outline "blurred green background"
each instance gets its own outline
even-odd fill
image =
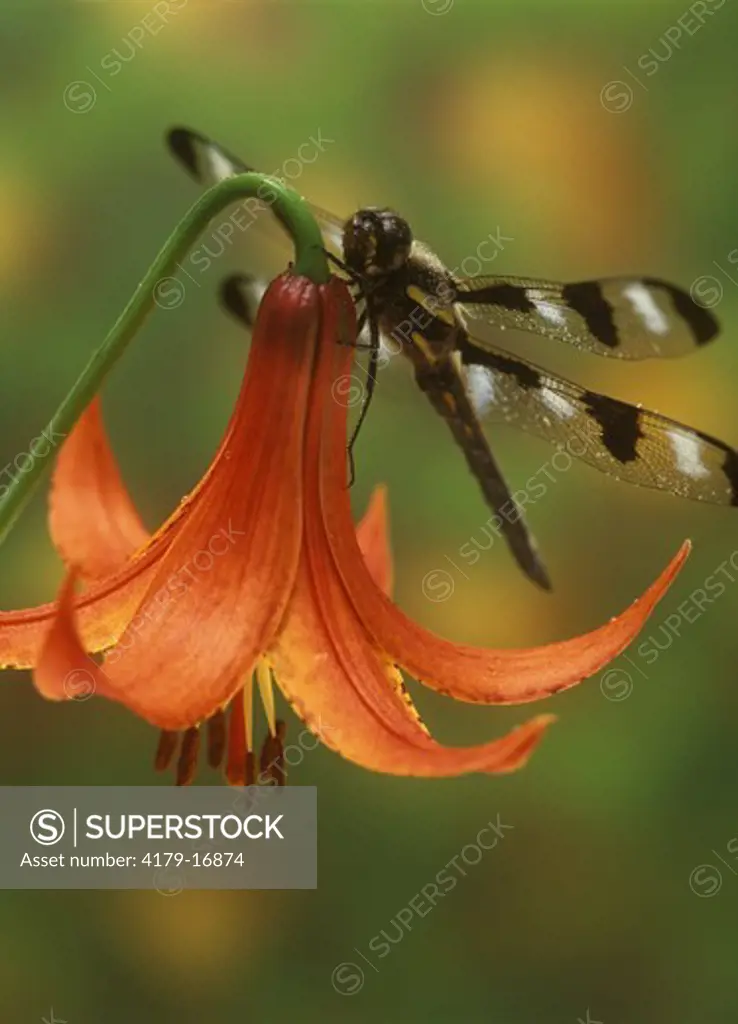
[[[648,405],[738,444],[738,269],[728,257],[738,246],[738,125],[737,6],[674,2],[402,0],[360,3],[171,1],[47,3],[5,3],[0,16],[3,146],[0,161],[0,288],[3,306],[0,463],[26,448],[122,307],[156,250],[198,192],[163,150],[162,132],[176,122],[197,127],[270,172],[319,131],[333,141],[295,184],[306,194],[342,215],[364,204],[394,205],[452,267],[497,229],[513,241],[487,270],[573,280],[635,271],[689,284],[708,274],[725,330],[721,341],[683,361],[618,365],[510,334],[504,342],[586,385]],[[619,676],[593,680],[547,704],[561,718],[527,768],[516,776],[433,782],[374,776],[321,749],[307,756],[290,781],[320,787],[320,881],[318,892],[234,893],[18,892],[1,896],[0,987],[4,1021],[39,1021],[51,1008],[69,1024],[262,1021],[512,1024],[732,1022],[738,1014],[738,862],[726,847],[737,834],[738,586],[732,585],[650,665],[632,651]],[[738,514],[625,487],[578,466],[557,479],[528,515],[556,584],[553,596],[540,595],[518,572],[500,543],[453,582],[453,595],[436,604],[423,597],[422,580],[482,529],[488,514],[454,446],[401,365],[385,371],[358,452],[357,511],[377,481],[388,481],[400,603],[423,623],[455,639],[498,645],[533,645],[585,631],[616,613],[650,582],[686,535],[696,542],[690,563],[644,632],[668,646],[660,624],[738,548]],[[115,448],[148,524],[160,521],[199,476],[225,423],[243,365],[247,341],[213,301],[219,278],[237,267],[277,270],[285,258],[251,234],[190,287],[181,307],[154,315],[104,392]],[[19,673],[0,689],[0,776],[4,784],[153,784],[154,731],[117,705],[45,703]],[[40,494],[1,554],[0,604],[9,609],[51,598],[62,574],[45,533],[45,500]],[[395,916],[497,814],[514,829],[380,960],[368,945],[383,930],[396,937]],[[449,743],[481,741],[526,718],[529,710],[457,707],[412,685],[435,735]],[[494,445],[513,485],[520,486],[553,454],[543,444],[498,429]],[[342,961],[360,965],[351,995],[336,992],[331,975]]]

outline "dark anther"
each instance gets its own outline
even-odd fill
[[[193,727],[185,731],[176,771],[176,782],[177,786],[189,785],[193,780],[196,773],[200,742],[200,733],[198,727]]]
[[[208,764],[213,768],[219,768],[222,762],[226,744],[226,720],[224,710],[219,710],[207,721],[207,754]]]
[[[265,784],[284,786],[286,782],[286,771],[284,761],[284,742],[286,734],[286,722],[277,719],[275,736],[268,735],[263,744],[260,757],[260,779]]]
[[[170,765],[177,748],[180,734],[176,731],[161,730],[159,740],[155,756],[154,765],[156,771],[165,771]]]

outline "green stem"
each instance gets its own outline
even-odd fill
[[[40,454],[33,453],[30,466],[18,471],[10,484],[0,486],[0,543],[4,540],[31,496],[49,462],[55,454],[55,438],[66,436],[99,390],[106,377],[155,305],[172,308],[182,302],[183,287],[171,276],[178,264],[212,219],[226,207],[239,199],[259,198],[273,208],[274,213],[292,237],[295,248],[294,273],[309,278],[319,285],[330,278],[320,230],[306,202],[294,191],[277,180],[259,173],[247,173],[224,180],[207,191],[190,209],[162,248],[100,347],[95,351],[74,385],[62,402],[43,433],[49,449]]]

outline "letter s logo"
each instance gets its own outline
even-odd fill
[[[65,831],[65,823],[60,813],[54,810],[46,809],[37,812],[30,821],[30,832],[35,841],[41,845],[50,846],[60,841]]]

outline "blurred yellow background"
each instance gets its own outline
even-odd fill
[[[680,362],[620,365],[512,334],[504,343],[585,385],[647,405],[738,444],[738,269],[729,258],[738,247],[737,8],[731,3],[417,0],[101,2],[9,4],[0,13],[4,143],[0,160],[0,290],[4,310],[0,458],[3,464],[36,435],[131,293],[159,246],[198,192],[163,149],[163,132],[180,122],[198,129],[270,172],[318,132],[332,141],[294,184],[305,194],[341,215],[367,204],[395,206],[452,267],[497,229],[510,240],[490,271],[575,280],[633,272],[689,284],[710,274],[725,332],[717,343]],[[308,893],[3,893],[0,936],[0,996],[7,1021],[36,1021],[53,1009],[67,1024],[259,1021],[505,1024],[731,1023],[738,1013],[735,948],[738,926],[738,863],[726,846],[738,833],[735,794],[738,783],[738,586],[731,586],[650,665],[633,652],[617,663],[621,676],[596,679],[546,705],[561,717],[526,770],[510,777],[431,782],[371,776],[322,749],[307,755],[290,781],[319,786],[320,884]],[[668,646],[660,625],[738,546],[738,513],[625,487],[579,465],[562,475],[528,514],[556,586],[552,596],[534,590],[499,543],[463,576],[452,571],[453,593],[442,603],[425,599],[421,582],[480,530],[489,515],[455,447],[401,365],[385,371],[358,449],[357,512],[378,480],[388,481],[399,603],[422,622],[456,640],[526,646],[582,632],[616,613],[649,583],[687,535],[696,543],[689,565],[644,633]],[[214,302],[219,279],[236,268],[277,271],[286,257],[252,235],[189,287],[182,306],[153,315],[104,392],[115,449],[149,526],[161,520],[207,465],[233,400],[248,341]],[[0,762],[3,784],[153,784],[154,731],[122,709],[96,700],[57,707],[38,698],[25,675],[15,674],[0,689]],[[45,500],[40,494],[2,552],[0,603],[6,609],[50,599],[62,574],[45,533]],[[368,946],[410,901],[497,814],[514,829],[381,959]],[[411,684],[431,729],[447,743],[483,740],[526,718],[526,710],[457,707]],[[492,434],[511,484],[520,487],[553,454],[544,444],[500,430]]]

